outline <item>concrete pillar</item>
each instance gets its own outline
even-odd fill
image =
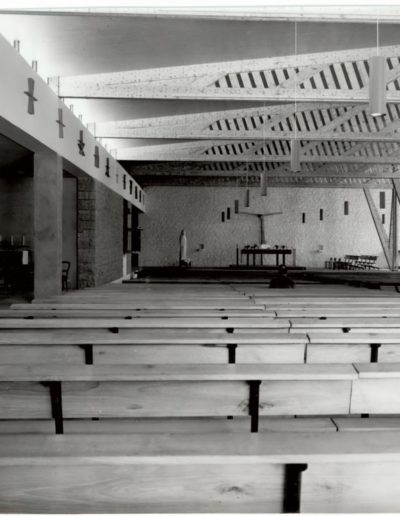
[[[392,230],[391,240],[392,248],[392,265],[391,270],[396,271],[398,268],[398,208],[398,202],[396,190],[397,189],[393,188],[392,193],[392,206],[391,210],[392,226],[391,230]]]
[[[62,219],[63,175],[62,158],[51,150],[35,153],[34,159],[34,298],[43,298],[60,294],[62,289]]]

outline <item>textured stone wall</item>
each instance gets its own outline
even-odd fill
[[[123,254],[122,243],[123,219],[123,199],[99,183],[89,178],[79,178],[78,183],[78,288],[85,288],[103,284],[122,277],[122,258]]]
[[[84,178],[78,178],[78,201],[77,206],[78,210],[77,225],[78,229],[77,240],[78,270],[78,289],[90,287],[95,285],[95,226],[96,204],[94,182],[91,178],[86,177]]]
[[[380,266],[386,266],[381,246],[362,189],[286,188],[270,188],[266,199],[259,196],[259,188],[251,188],[251,205],[249,209],[244,208],[244,188],[224,187],[171,187],[146,187],[147,203],[146,214],[142,215],[143,237],[141,266],[164,266],[177,264],[179,235],[182,229],[186,230],[188,241],[188,253],[194,266],[227,266],[236,262],[236,246],[252,245],[259,242],[260,227],[256,217],[233,214],[234,200],[240,199],[240,211],[265,212],[283,211],[282,214],[265,218],[267,242],[272,245],[285,245],[297,249],[297,264],[310,267],[323,267],[325,260],[347,254],[378,254]],[[379,190],[373,190],[372,194],[379,211],[386,219],[385,228],[389,230],[391,193],[386,190],[386,209],[379,209]],[[233,216],[229,222],[221,223],[221,214],[229,205]],[[344,200],[349,201],[349,216],[344,215]],[[319,221],[320,209],[324,210],[324,221]],[[302,224],[302,213],[306,213],[306,223]],[[205,249],[199,251],[202,243]],[[270,257],[267,263],[274,263]]]

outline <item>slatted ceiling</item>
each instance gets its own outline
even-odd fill
[[[393,70],[399,67],[400,59],[399,57],[389,57],[391,58],[387,58],[387,63],[389,70]],[[393,91],[394,90],[400,90],[400,86],[399,79],[397,78],[392,81],[388,82],[388,89]]]

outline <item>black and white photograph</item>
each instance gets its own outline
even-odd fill
[[[248,515],[253,514],[400,514],[400,207],[400,2],[363,2],[235,1],[96,1],[1,2],[0,8],[0,514]]]

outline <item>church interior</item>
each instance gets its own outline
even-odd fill
[[[275,6],[262,7],[0,9],[0,439],[0,513],[400,513],[400,284],[398,235],[400,187],[400,6]]]

